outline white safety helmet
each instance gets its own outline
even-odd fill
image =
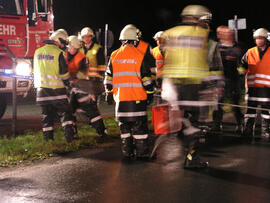
[[[254,39],[258,37],[263,37],[267,39],[268,37],[268,33],[270,32],[266,29],[264,28],[260,28],[258,29],[253,33],[253,37]]]
[[[164,32],[163,31],[159,31],[154,35],[153,39],[157,40],[158,38],[162,38],[161,37]]]
[[[67,31],[65,29],[61,28],[61,29],[56,30],[56,32],[61,32],[67,36],[68,38],[68,34]]]
[[[137,33],[137,29],[134,25],[130,24],[128,25],[126,25],[122,30],[120,34],[119,40],[121,41],[128,40],[132,40],[137,41],[138,39]]]
[[[181,13],[181,17],[193,17],[203,21],[211,21],[212,17],[212,14],[209,9],[204,6],[200,5],[188,5],[183,9]]]
[[[68,42],[69,42],[68,47],[72,47],[76,49],[79,49],[81,47],[81,43],[77,36],[73,35],[71,35],[70,37],[69,35]]]
[[[80,34],[82,38],[83,37],[86,35],[89,35],[93,37],[94,37],[94,33],[92,29],[90,27],[86,27],[82,29]]]
[[[57,42],[61,44],[62,42],[62,44],[66,44],[68,40],[68,36],[67,33],[64,32],[60,30],[60,31],[58,30],[54,32],[53,32],[51,36],[50,35],[50,40],[56,41]]]

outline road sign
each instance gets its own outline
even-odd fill
[[[228,25],[230,29],[235,30],[235,29],[240,30],[246,29],[246,20],[245,18],[241,18],[236,20],[234,19],[232,19],[228,21]]]

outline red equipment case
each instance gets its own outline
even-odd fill
[[[155,134],[167,134],[176,132],[180,130],[181,130],[182,126],[183,110],[182,112],[179,108],[179,106],[172,106],[168,104],[161,104],[163,105],[153,106],[152,109],[152,122],[154,126],[154,130]]]

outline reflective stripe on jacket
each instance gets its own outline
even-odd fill
[[[59,72],[59,57],[62,52],[63,54],[63,51],[55,45],[48,44],[38,49],[35,51],[34,58],[34,83],[36,88],[41,88],[39,87],[46,88],[55,89],[60,88],[64,88],[65,86],[62,80],[65,80],[69,78],[69,73],[61,74]]]
[[[141,69],[142,61],[144,56],[134,47],[128,46],[122,46],[117,50],[113,52],[111,56],[111,60],[113,71],[112,81],[113,89],[114,96],[116,101],[130,101],[145,100],[147,99],[147,95],[142,83],[146,81],[141,80]]]
[[[248,87],[270,87],[270,51],[269,47],[263,56],[263,57],[261,60],[260,57],[258,47],[254,47],[248,50],[248,66],[247,79],[247,83]]]
[[[209,76],[209,68],[207,58],[208,51],[207,48],[207,41],[209,30],[196,25],[180,25],[165,31],[166,38],[164,46],[165,54],[164,56],[165,58],[163,70],[163,77],[168,78],[186,78],[201,79]]]

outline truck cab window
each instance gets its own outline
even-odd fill
[[[37,4],[38,4],[37,6],[39,15],[40,15],[42,20],[45,21],[47,21],[47,17],[49,12],[50,12],[50,5],[51,7],[50,2],[52,1],[48,0],[37,0]]]
[[[23,0],[0,0],[0,16],[1,14],[4,15],[23,15]]]

